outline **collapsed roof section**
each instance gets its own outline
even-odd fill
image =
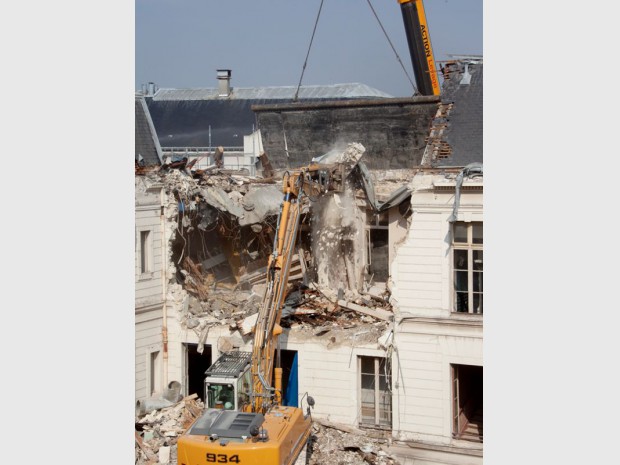
[[[483,163],[483,61],[481,56],[470,56],[468,57],[456,57],[442,66],[443,81],[441,101],[432,120],[428,142],[422,162],[422,166],[441,167],[464,167],[473,163]]]

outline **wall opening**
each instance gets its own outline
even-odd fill
[[[282,390],[283,394],[282,399],[282,405],[298,407],[298,381],[297,366],[298,362],[297,351],[293,350],[288,350],[282,349],[280,352],[281,359],[280,361],[282,370]]]
[[[185,377],[186,395],[190,395],[196,393],[200,399],[204,402],[204,387],[205,373],[212,363],[212,349],[211,345],[204,345],[204,350],[202,354],[198,353],[198,344],[186,343],[185,345],[186,362],[185,366],[186,368]]]
[[[140,271],[142,274],[147,273],[151,271],[151,244],[152,244],[150,231],[140,231]]]
[[[368,273],[374,283],[384,283],[388,281],[389,275],[389,213],[386,211],[376,215],[368,210],[367,215],[367,235],[368,253],[367,257]]]
[[[459,365],[451,364],[452,378],[452,397],[453,427],[452,434],[454,438],[468,440],[478,442],[483,442],[483,367],[479,366]]]
[[[360,378],[359,401],[360,409],[359,416],[360,426],[385,428],[389,429],[392,425],[391,384],[391,374],[390,367],[385,358],[381,357],[372,357],[360,356],[358,359],[358,370]]]
[[[161,358],[160,351],[153,351],[148,353],[148,373],[147,394],[147,398],[158,392],[161,392]]]

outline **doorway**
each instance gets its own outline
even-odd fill
[[[189,343],[184,344],[185,360],[185,382],[184,384],[187,388],[185,394],[190,395],[196,393],[200,399],[204,402],[204,387],[205,373],[212,363],[212,349],[211,345],[204,344],[204,350],[201,355],[198,351],[198,344]]]
[[[283,394],[282,399],[282,405],[289,406],[298,407],[298,373],[297,368],[298,362],[297,351],[293,350],[287,350],[283,349],[279,352],[281,353],[282,381],[282,390]]]

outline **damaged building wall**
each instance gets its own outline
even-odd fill
[[[165,262],[162,223],[160,215],[162,202],[160,185],[148,183],[143,176],[136,176],[135,181],[135,341],[135,400],[144,400],[154,392],[162,390],[163,374],[162,330],[164,297],[163,267]]]
[[[398,423],[394,425],[394,438],[410,442],[412,457],[429,455],[428,449],[415,451],[416,442],[450,448],[451,452],[468,456],[469,463],[482,463],[482,359],[483,323],[482,314],[455,313],[452,224],[448,221],[454,210],[456,175],[419,173],[410,184],[413,192],[411,201],[412,219],[406,239],[398,248],[392,267],[393,288],[392,299],[396,322],[395,338],[397,355],[392,359],[399,375],[395,380],[394,405]],[[483,221],[482,178],[465,179],[461,190],[456,220],[465,224]],[[473,432],[467,441],[457,430],[464,422],[456,424],[455,416],[460,417],[467,408],[480,416],[469,415],[469,427]],[[469,388],[469,403],[459,406],[456,386],[458,382],[468,383],[463,389]],[[473,372],[472,380],[458,379],[455,374],[459,367],[468,375]]]
[[[397,256],[392,266],[392,276],[395,283],[393,298],[398,302],[399,312],[414,316],[449,317],[451,313],[451,294],[450,290],[451,276],[451,263],[449,259],[451,248],[451,231],[448,219],[452,213],[455,200],[455,178],[448,179],[443,175],[429,175],[421,174],[415,177],[411,185],[414,192],[411,203],[412,221],[407,237],[398,250]],[[482,221],[483,216],[482,201],[482,188],[477,186],[474,191],[461,192],[457,221]],[[469,183],[478,186],[479,182]]]
[[[336,290],[344,290],[361,291],[364,277],[366,261],[366,239],[364,233],[366,219],[365,207],[359,208],[352,188],[348,185],[343,193],[338,193],[318,199],[313,208],[316,212],[311,221],[312,233],[312,252],[317,268],[317,282],[321,288]]]
[[[378,102],[368,101],[353,104],[346,102],[339,105],[297,108],[293,105],[253,106],[263,138],[263,145],[274,167],[278,169],[307,165],[316,154],[326,153],[341,141],[358,141],[366,148],[367,154],[364,160],[370,169],[386,169],[409,168],[420,165],[429,131],[429,124],[437,109],[436,99],[427,97],[418,97],[414,99],[393,99]]]
[[[250,316],[255,315],[262,296],[260,282],[265,279],[265,270],[259,266],[271,250],[273,234],[265,240],[267,251],[251,247],[248,260],[241,263],[242,250],[273,225],[282,198],[281,185],[262,185],[258,179],[243,178],[226,172],[201,174],[182,169],[161,171],[153,181],[164,184],[164,240],[167,244],[166,295],[168,361],[162,379],[181,381],[183,395],[196,393],[202,398],[204,393],[192,382],[192,392],[188,391],[189,345],[195,357],[195,345],[210,357],[209,362],[215,361],[222,352],[233,349],[250,350],[252,341]],[[305,266],[333,265],[339,249],[343,260],[339,278],[346,276],[345,255],[356,260],[348,269],[353,269],[354,281],[329,282],[325,288],[310,285],[298,308],[296,301],[284,307],[295,315],[283,322],[282,349],[297,352],[299,363],[299,399],[306,391],[318,401],[313,413],[318,418],[354,426],[374,427],[374,419],[362,421],[363,399],[375,398],[368,383],[380,385],[384,408],[383,432],[392,425],[390,398],[382,367],[391,365],[391,357],[377,341],[385,334],[393,316],[385,289],[371,285],[365,269],[369,206],[363,190],[356,186],[356,191],[336,195],[325,205],[315,200],[308,205],[316,212],[303,217],[302,243],[311,256]],[[399,202],[381,213],[388,221],[376,220],[390,235],[389,246],[382,245],[382,254],[390,256],[406,232],[408,207]],[[220,238],[229,242],[223,253],[223,264],[235,269],[229,277],[232,282],[210,280],[216,244]],[[381,202],[403,185],[398,181],[380,188],[377,199]],[[368,372],[362,376],[361,366],[380,362],[370,382]],[[317,248],[327,243],[334,246],[321,260]],[[334,216],[314,223],[321,208]],[[296,283],[301,284],[304,273],[295,268]],[[316,244],[310,240],[313,229],[320,232]],[[154,331],[151,335],[160,343],[163,338]],[[333,237],[320,237],[325,233],[332,233]],[[234,268],[235,259],[243,266]],[[348,293],[346,287],[353,287],[355,292]],[[203,378],[204,371],[193,375]],[[242,334],[241,327],[249,331]]]

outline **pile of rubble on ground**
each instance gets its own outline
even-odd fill
[[[389,439],[379,432],[374,435],[356,428],[332,424],[326,421],[314,420],[311,439],[305,465],[356,465],[360,464],[381,465],[399,465],[398,461],[383,449]]]
[[[195,393],[175,403],[166,402],[161,399],[155,399],[150,403],[145,404],[147,408],[137,412],[135,424],[136,428],[135,435],[135,465],[148,465],[172,463],[176,464],[176,444],[178,438],[203,411],[204,405]],[[168,407],[150,409],[150,406],[160,407],[162,403]]]
[[[399,465],[398,461],[387,453],[384,449],[389,440],[389,434],[381,431],[371,432],[322,420],[314,420],[308,448],[304,458],[298,459],[298,465],[355,465],[359,464],[382,465]],[[135,465],[173,464],[177,463],[177,439],[203,411],[205,405],[194,394],[165,407],[149,409],[149,406],[158,406],[157,402],[145,403],[142,410],[136,417],[135,444]]]

